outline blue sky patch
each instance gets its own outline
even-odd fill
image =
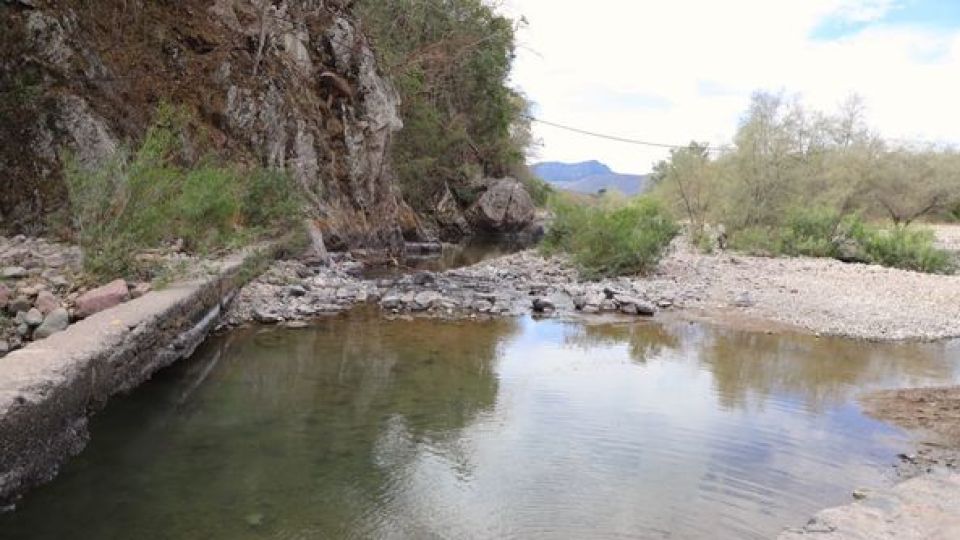
[[[940,30],[960,29],[960,1],[952,0],[903,0],[895,5],[881,17],[870,21],[857,21],[839,16],[828,17],[819,24],[811,33],[811,37],[818,40],[830,41],[853,35],[873,26],[909,26]]]

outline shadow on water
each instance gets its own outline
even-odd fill
[[[958,377],[954,345],[877,345],[793,336],[769,336],[680,323],[592,324],[523,319],[482,322],[388,321],[360,311],[302,331],[255,327],[210,340],[194,358],[166,371],[129,396],[116,400],[92,422],[92,444],[51,484],[31,493],[14,513],[0,515],[2,538],[225,538],[766,538],[823,506],[846,501],[851,488],[883,482],[883,471],[909,443],[903,433],[864,417],[852,401],[860,389],[953,381]]]

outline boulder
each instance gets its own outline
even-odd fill
[[[38,293],[37,298],[34,305],[43,315],[47,315],[61,306],[59,299],[49,291],[43,290]]]
[[[67,310],[61,307],[58,307],[49,313],[44,319],[42,324],[34,331],[33,338],[36,340],[45,338],[49,336],[67,329],[69,322],[69,316]]]
[[[76,316],[79,318],[84,318],[99,312],[113,307],[129,299],[130,295],[125,280],[119,279],[106,285],[89,291],[77,298],[76,303]]]
[[[36,327],[42,324],[44,317],[42,313],[37,308],[31,308],[26,314],[24,318],[24,322],[31,327]]]
[[[535,204],[521,183],[511,178],[490,181],[488,189],[478,199],[470,209],[467,214],[471,222],[480,230],[491,233],[510,233],[520,231],[528,227],[533,223],[535,216]]]

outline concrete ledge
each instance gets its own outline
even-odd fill
[[[253,276],[242,269],[264,256],[266,249],[257,249],[223,260],[211,277],[180,283],[94,315],[71,326],[65,331],[34,343],[0,360],[0,508],[9,506],[26,491],[55,477],[61,464],[84,448],[89,438],[87,422],[89,417],[102,408],[111,396],[131,390],[150,378],[156,371],[192,354],[216,323],[221,312],[243,281]]]

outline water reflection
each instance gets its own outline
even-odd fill
[[[904,434],[864,417],[851,400],[859,388],[905,384],[940,383],[956,379],[954,345],[879,345],[744,333],[697,325],[656,323],[592,325],[526,319],[488,322],[385,321],[360,314],[327,321],[308,331],[252,330],[213,340],[200,354],[111,406],[93,422],[93,443],[54,483],[30,495],[16,513],[0,516],[3,538],[65,538],[83,530],[85,538],[666,538],[765,538],[825,505],[845,501],[851,488],[878,483],[895,453],[906,449]]]

